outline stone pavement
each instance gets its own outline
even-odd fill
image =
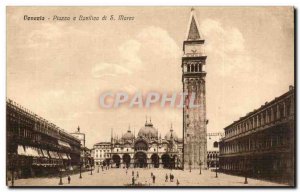
[[[93,171],[93,175],[90,175],[90,172],[86,172],[82,173],[82,179],[79,179],[79,174],[71,175],[71,182],[72,183],[68,184],[67,177],[63,177],[63,185],[59,185],[59,178],[40,178],[20,179],[15,181],[15,186],[60,186],[64,187],[73,186],[121,186],[130,185],[132,182],[132,172],[133,170],[136,179],[136,183],[140,183],[144,185],[151,186],[176,186],[177,178],[180,184],[178,186],[240,186],[244,187],[251,186],[284,186],[283,184],[273,183],[271,182],[253,179],[248,178],[248,184],[244,184],[244,177],[236,176],[220,173],[218,173],[218,178],[215,178],[215,173],[210,170],[202,170],[202,174],[200,175],[198,170],[192,170],[192,173],[187,170],[184,171],[180,170],[158,169],[144,169],[140,168],[136,169],[128,169],[128,173],[126,175],[126,170],[121,168],[116,170],[116,168],[102,171],[101,172],[101,168],[97,174],[97,168]],[[171,172],[175,177],[173,182],[165,182],[165,175],[168,174],[168,178]],[[155,184],[152,183],[151,172],[156,176]],[[136,178],[137,171],[140,177]]]

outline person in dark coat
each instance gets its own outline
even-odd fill
[[[139,174],[137,170],[137,178],[139,178]]]
[[[154,183],[155,183],[155,179],[156,179],[155,175],[152,176],[153,182]]]
[[[179,185],[180,184],[178,178],[176,183],[178,187]]]
[[[132,171],[132,176],[134,176],[134,171]]]
[[[71,180],[71,178],[69,174],[68,176],[68,184],[70,184]]]
[[[165,182],[169,181],[168,180],[168,174],[166,174],[165,178]]]
[[[132,185],[135,185],[135,179],[136,178],[132,177]]]

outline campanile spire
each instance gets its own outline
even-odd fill
[[[197,21],[197,20],[194,8],[191,9],[191,10],[189,22],[186,35],[186,40],[200,40],[202,39],[202,35],[200,31],[200,27]]]

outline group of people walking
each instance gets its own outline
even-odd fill
[[[174,181],[174,176],[171,172],[169,176],[168,175],[167,173],[165,177],[165,182],[169,182],[168,181],[169,178],[171,183],[172,182]],[[176,182],[177,186],[180,184],[178,178]]]
[[[135,178],[135,173],[133,169],[132,172],[132,185],[135,185],[136,183],[136,181],[139,177],[139,173],[137,170],[136,175],[136,176]],[[165,177],[165,182],[168,182],[169,178],[171,183],[172,182],[173,182],[175,177],[174,176],[171,172],[169,175],[167,173]],[[152,171],[151,174],[152,183],[155,184],[156,178],[156,177],[153,173]],[[176,185],[179,186],[179,181],[177,178]],[[126,175],[128,174],[128,170],[126,168]]]

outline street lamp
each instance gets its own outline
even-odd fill
[[[14,186],[14,169],[12,167],[11,174],[12,175],[11,182],[11,186]]]
[[[199,174],[201,175],[202,174],[201,171],[202,161],[200,161],[199,164],[200,171]]]
[[[80,160],[80,173],[79,178],[82,179],[82,173],[81,175],[82,169],[82,162]]]
[[[191,173],[191,168],[192,164],[191,160],[189,160],[189,167]]]
[[[59,176],[60,178],[59,185],[63,185],[62,178],[62,169],[60,167],[59,172]]]
[[[247,170],[248,168],[246,156],[245,156],[244,160],[245,166],[245,179],[244,184],[248,184],[247,177]]]
[[[215,170],[216,174],[215,178],[218,178],[217,163],[217,158],[215,161]]]
[[[14,162],[16,162],[17,165],[18,162],[17,155],[13,153],[11,157],[12,161],[11,159],[11,166],[10,164],[11,170],[11,186],[14,186],[15,176],[15,166]]]

